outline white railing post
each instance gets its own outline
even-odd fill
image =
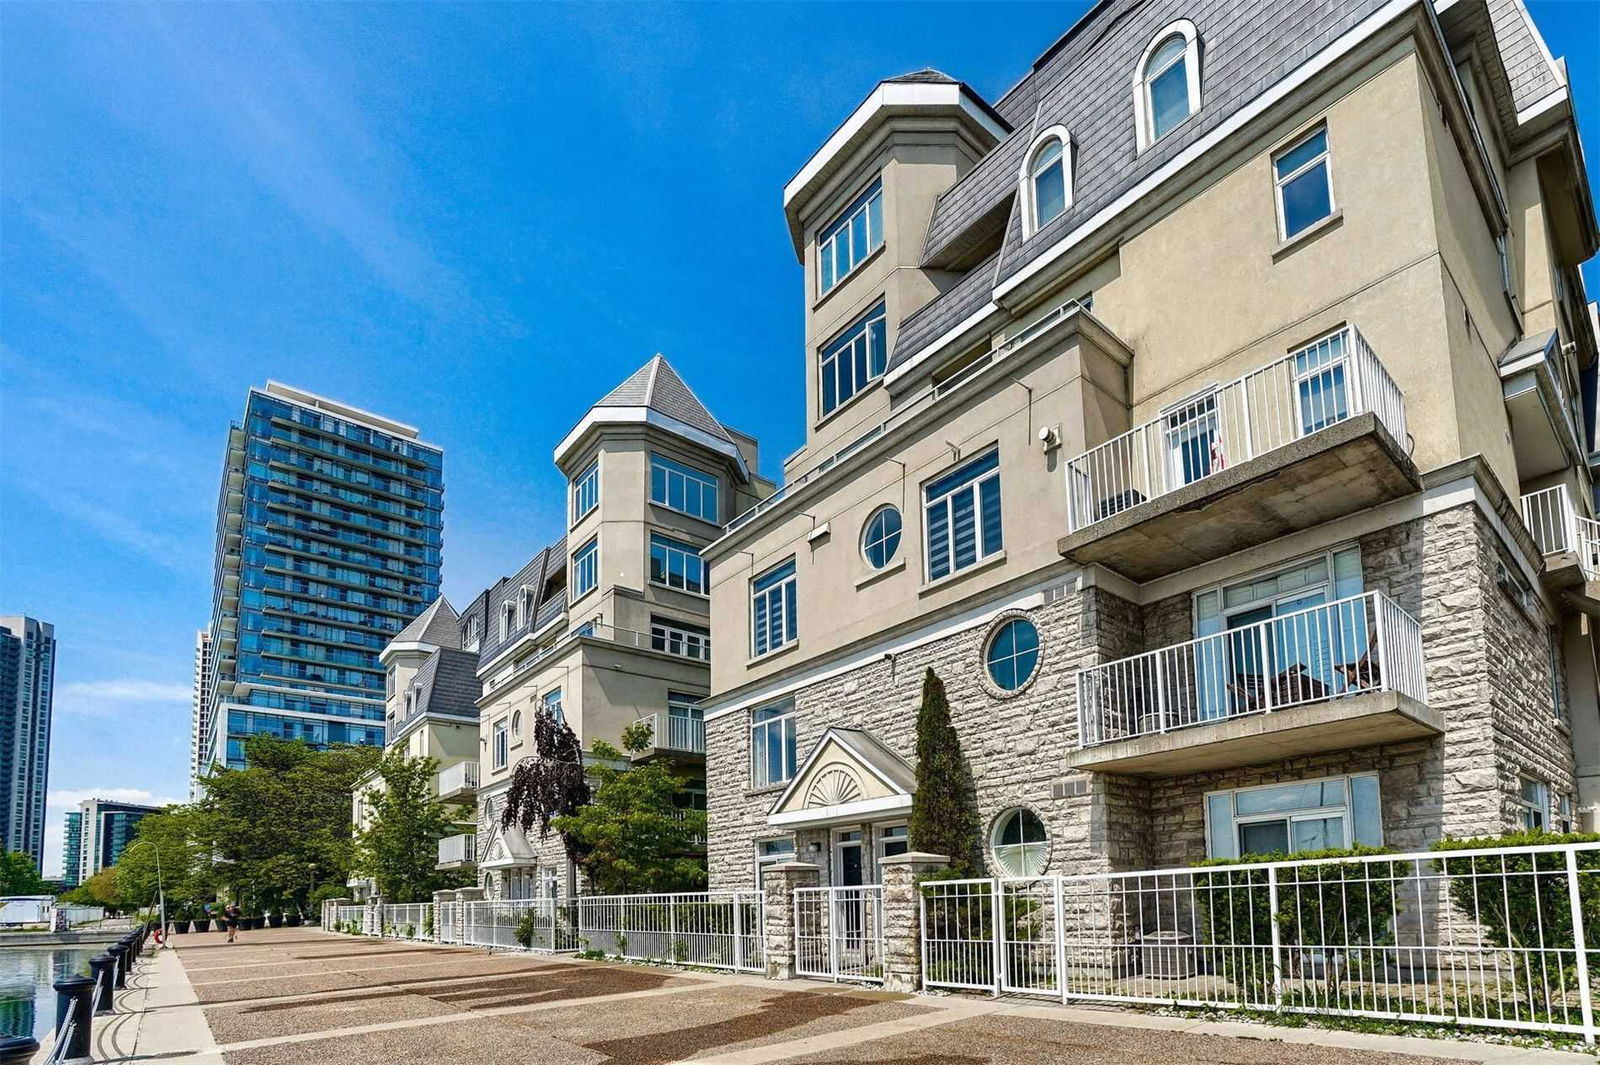
[[[1064,1005],[1068,1002],[1067,956],[1066,951],[1064,892],[1061,875],[1052,876],[1053,889],[1055,964],[1059,996]]]
[[[1004,966],[1003,900],[1002,881],[993,878],[990,882],[991,898],[991,930],[993,977],[992,995],[999,997],[1002,991]]]
[[[1166,654],[1165,650],[1159,650],[1152,660],[1154,664],[1154,682],[1156,689],[1158,712],[1159,731],[1164,734],[1168,729],[1168,719],[1167,686],[1165,682],[1166,672],[1163,659]]]
[[[1582,911],[1576,849],[1568,848],[1566,852],[1566,875],[1576,956],[1576,968],[1583,1029],[1583,1037],[1586,1044],[1594,1046],[1597,1034],[1593,1003],[1590,992],[1585,923],[1585,915]]]
[[[1269,905],[1268,922],[1270,927],[1273,999],[1275,1009],[1281,1011],[1283,1007],[1283,976],[1281,935],[1277,917],[1279,908],[1277,870],[1275,865],[1267,866]]]
[[[743,904],[741,895],[736,890],[732,897],[733,918],[732,925],[734,931],[733,954],[733,966],[736,971],[744,969],[743,918],[742,908]]]
[[[1260,658],[1262,673],[1262,693],[1263,709],[1267,712],[1273,711],[1272,672],[1270,650],[1271,641],[1269,637],[1269,629],[1272,622],[1263,622],[1258,627]]]

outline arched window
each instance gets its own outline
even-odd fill
[[[520,741],[523,734],[523,717],[520,710],[513,713],[511,720],[511,736],[514,741]]]
[[[1003,623],[991,636],[985,652],[985,666],[993,683],[1003,691],[1015,691],[1023,687],[1031,678],[1036,668],[1039,656],[1039,634],[1033,623],[1025,618],[1015,617]]]
[[[1072,160],[1070,135],[1063,127],[1053,126],[1039,134],[1025,157],[1019,180],[1023,208],[1022,212],[1024,237],[1029,237],[1063,214],[1072,203]]]
[[[877,509],[869,518],[863,530],[862,549],[864,557],[874,569],[881,569],[894,559],[897,554],[902,532],[902,519],[899,510],[890,504]]]
[[[991,837],[991,850],[996,868],[1002,875],[1016,877],[1041,875],[1047,867],[1049,852],[1048,838],[1042,821],[1030,809],[1018,808],[1005,813],[996,821]]]
[[[1141,151],[1181,124],[1201,108],[1199,39],[1194,25],[1187,20],[1180,20],[1165,28],[1152,39],[1135,72],[1134,85],[1138,146]]]

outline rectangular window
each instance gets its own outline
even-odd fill
[[[1377,774],[1364,774],[1206,794],[1207,847],[1210,858],[1238,858],[1252,855],[1289,854],[1364,845],[1382,847],[1382,827]]]
[[[1547,629],[1547,637],[1550,681],[1552,690],[1553,714],[1558,721],[1568,722],[1568,716],[1559,629],[1552,627]]]
[[[669,691],[667,700],[668,716],[696,720],[703,720],[703,713],[700,704],[703,700],[702,696],[685,693]]]
[[[818,238],[819,295],[826,293],[885,242],[882,227],[882,184],[878,179],[844,210],[838,219],[822,231]]]
[[[718,493],[718,481],[715,476],[653,453],[651,457],[651,501],[708,522],[719,523]]]
[[[752,711],[750,728],[752,760],[751,779],[752,787],[761,788],[786,782],[794,775],[796,766],[796,748],[793,701],[785,701]]]
[[[1300,434],[1304,436],[1347,419],[1350,415],[1347,370],[1350,358],[1348,329],[1341,329],[1292,353],[1295,373],[1295,396],[1299,417]]]
[[[1277,208],[1281,238],[1286,241],[1334,212],[1326,127],[1321,127],[1279,154],[1273,160]]]
[[[786,837],[781,839],[758,841],[756,845],[756,890],[762,890],[764,883],[764,877],[767,867],[784,862],[791,861],[795,858],[795,844],[792,837]]]
[[[887,359],[885,302],[880,302],[849,326],[836,338],[823,348],[820,361],[821,385],[821,411],[824,416],[847,402],[885,372]]]
[[[794,559],[762,574],[752,581],[752,652],[756,657],[788,645],[797,639],[796,567]]]
[[[572,557],[572,600],[576,601],[597,586],[598,578],[598,543],[596,538],[591,540],[577,550]]]
[[[492,732],[492,762],[495,770],[504,769],[508,762],[509,738],[509,731],[508,724],[504,719],[494,724]]]
[[[654,650],[708,662],[710,654],[709,629],[673,619],[653,616],[651,620],[651,645]]]
[[[1003,546],[998,448],[933,481],[925,489],[925,527],[928,580],[935,580],[966,568],[1000,551]]]
[[[1549,788],[1545,781],[1529,778],[1520,778],[1520,784],[1518,801],[1523,810],[1523,826],[1526,831],[1540,832],[1548,830],[1550,811]]]
[[[1574,797],[1569,793],[1565,793],[1558,796],[1556,806],[1554,830],[1558,833],[1565,834],[1575,832],[1574,810],[1575,804]]]
[[[579,477],[571,483],[571,524],[574,525],[597,506],[599,490],[598,471],[598,459],[587,467]]]
[[[650,539],[650,582],[699,594],[707,594],[704,564],[695,547],[652,532]]]
[[[557,688],[545,693],[541,700],[541,709],[545,712],[549,713],[556,722],[564,722],[563,701],[563,693],[561,688]]]

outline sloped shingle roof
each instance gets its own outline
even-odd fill
[[[441,596],[421,614],[413,620],[393,638],[391,642],[420,643],[459,649],[461,645],[461,634],[460,617],[447,599]]]
[[[644,407],[666,415],[729,443],[733,442],[727,431],[696,396],[662,355],[658,354],[594,405],[594,407]]]

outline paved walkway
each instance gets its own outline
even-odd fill
[[[1196,1021],[981,998],[904,996],[846,986],[725,975],[349,937],[303,928],[246,933],[232,946],[219,933],[189,934],[144,964],[118,1005],[126,1014],[96,1027],[97,1061],[169,1061],[192,1065],[621,1065],[763,1065],[770,1062],[843,1065],[1132,1065],[1201,1062],[1241,1065],[1439,1065],[1466,1061],[1496,1065],[1593,1065],[1594,1057],[1493,1045]]]

